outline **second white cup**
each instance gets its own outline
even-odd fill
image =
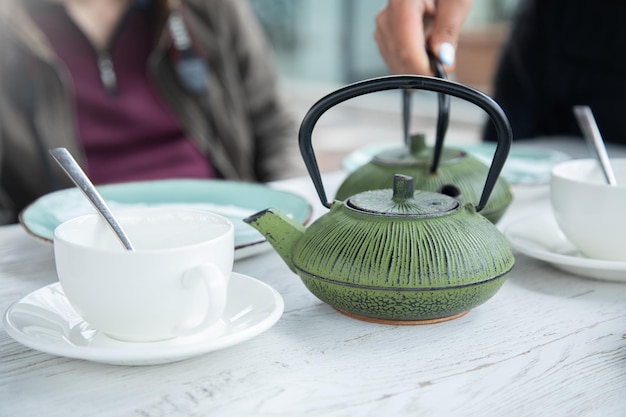
[[[575,159],[558,164],[553,169],[551,175],[550,192],[552,205],[557,223],[569,241],[587,257],[601,260],[626,261],[626,180],[626,159],[611,159],[618,186],[611,186],[606,181],[596,159]]]

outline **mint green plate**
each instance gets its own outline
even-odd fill
[[[292,193],[273,189],[265,185],[221,180],[174,179],[104,185],[96,187],[113,211],[144,206],[176,206],[209,210],[224,216],[233,221],[235,228],[235,258],[237,259],[254,254],[271,246],[263,244],[265,240],[260,233],[242,221],[242,219],[261,210],[271,207],[281,210],[297,221],[306,224],[310,219],[312,208],[306,199]],[[96,212],[78,188],[68,188],[42,196],[27,207],[19,214],[19,221],[31,235],[52,243],[54,230],[62,222],[84,214]]]
[[[514,142],[501,174],[509,184],[532,185],[547,184],[550,179],[550,173],[553,166],[561,162],[571,159],[571,156],[561,152],[537,147],[530,145],[521,145]],[[374,144],[356,150],[349,154],[342,162],[343,169],[348,172],[352,172],[361,166],[367,163],[377,154],[386,150],[398,148],[400,145],[386,144]],[[495,144],[489,143],[481,143],[479,144],[451,144],[450,147],[464,150],[487,165],[490,165],[495,151]]]

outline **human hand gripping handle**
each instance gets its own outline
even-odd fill
[[[381,55],[392,73],[401,74],[412,74],[433,75],[427,52],[427,46],[444,65],[447,72],[454,70],[455,58],[455,53],[458,43],[458,38],[463,24],[471,6],[472,0],[388,0],[387,5],[376,15],[376,29],[374,35]]]

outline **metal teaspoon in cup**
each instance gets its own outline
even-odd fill
[[[574,106],[573,110],[579,125],[587,141],[592,145],[599,162],[604,175],[608,184],[612,186],[616,186],[616,180],[607,152],[605,145],[590,107],[581,105],[579,106]]]
[[[127,235],[98,191],[67,149],[63,147],[50,149],[49,151],[52,156],[59,164],[76,185],[83,193],[106,222],[122,244],[128,250],[135,250]]]

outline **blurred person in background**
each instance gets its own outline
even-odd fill
[[[514,139],[526,139],[549,136],[568,135],[582,136],[572,112],[573,105],[589,105],[594,113],[602,134],[607,142],[626,143],[626,126],[621,119],[621,113],[626,107],[626,6],[626,2],[615,0],[588,1],[584,0],[520,0],[517,12],[512,22],[510,36],[502,51],[494,82],[494,98],[501,106],[510,120]],[[431,74],[424,46],[431,48],[450,72],[454,69],[454,57],[462,25],[471,6],[471,0],[390,0],[377,16],[375,37],[382,56],[393,73]],[[489,122],[485,127],[484,140],[495,140],[495,131]]]
[[[18,213],[36,198],[53,190],[73,185],[49,155],[47,149],[64,146],[75,156],[95,184],[170,178],[221,178],[233,180],[263,182],[304,174],[304,169],[297,148],[297,126],[279,96],[272,52],[246,1],[218,0],[3,0],[0,4],[0,49],[4,55],[0,65],[0,204],[3,223],[15,221]]]

